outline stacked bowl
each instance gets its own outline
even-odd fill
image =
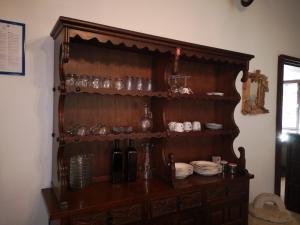
[[[193,166],[189,164],[180,162],[176,162],[178,163],[175,163],[175,171],[176,179],[183,179],[193,174]]]

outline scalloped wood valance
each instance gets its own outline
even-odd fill
[[[126,30],[89,22],[79,20],[65,17],[60,17],[52,31],[51,35],[54,39],[58,38],[58,35],[63,33],[62,41],[65,46],[64,47],[65,58],[67,61],[68,55],[68,45],[72,39],[78,38],[84,41],[89,41],[96,40],[100,43],[109,43],[117,46],[121,45],[126,47],[155,52],[175,54],[176,49],[180,48],[182,56],[199,59],[224,63],[229,63],[241,65],[241,69],[244,73],[242,80],[245,82],[249,65],[248,64],[249,60],[255,56],[237,52],[205,46],[179,41],[141,33]],[[63,28],[65,32],[61,32]]]

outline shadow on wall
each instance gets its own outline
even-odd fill
[[[52,156],[52,136],[51,138],[53,122],[53,94],[52,90],[53,86],[54,50],[54,42],[50,36],[34,40],[26,43],[26,64],[31,66],[27,66],[26,76],[31,81],[31,85],[34,90],[36,98],[32,118],[37,121],[36,125],[37,125],[36,137],[37,152],[34,152],[34,161],[33,166],[37,177],[33,179],[36,184],[32,186],[33,197],[30,211],[28,220],[25,224],[31,225],[36,224],[42,225],[47,217],[47,211],[41,195],[41,189],[50,186],[51,180]]]

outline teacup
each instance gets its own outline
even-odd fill
[[[184,127],[183,123],[176,123],[175,126],[174,131],[179,132],[184,132]]]
[[[185,130],[183,131],[188,132],[192,130],[192,123],[188,121],[186,121],[183,123],[184,129]]]
[[[200,131],[201,129],[201,123],[198,121],[193,121],[192,126],[192,130],[195,131]]]
[[[193,93],[191,89],[186,87],[181,87],[179,90],[180,93],[183,94],[192,94]]]
[[[212,161],[218,164],[222,163],[221,162],[221,156],[212,156]]]
[[[169,130],[171,131],[175,131],[175,128],[176,122],[172,121],[168,123]]]

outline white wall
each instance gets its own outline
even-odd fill
[[[266,96],[266,106],[270,111],[268,115],[248,116],[241,116],[239,104],[236,110],[235,117],[240,129],[241,133],[235,142],[235,146],[241,145],[246,147],[247,164],[250,171],[255,174],[255,179],[251,181],[251,198],[261,192],[272,192],[274,180],[274,149],[277,60],[278,55],[283,53],[300,58],[300,50],[299,46],[300,34],[299,26],[300,18],[298,11],[300,4],[300,0],[259,0],[246,9],[239,6],[238,0],[154,0],[150,1],[142,0],[89,0],[85,1],[73,0],[0,0],[0,12],[1,18],[26,23],[26,76],[0,76],[0,225],[38,225],[47,224],[47,216],[40,192],[41,188],[49,186],[51,177],[51,149],[52,113],[53,42],[49,34],[58,17],[62,15],[118,27],[175,39],[253,54],[257,57],[250,64],[251,71],[259,69],[268,76],[270,91]],[[238,89],[241,90],[241,84],[237,83]]]

